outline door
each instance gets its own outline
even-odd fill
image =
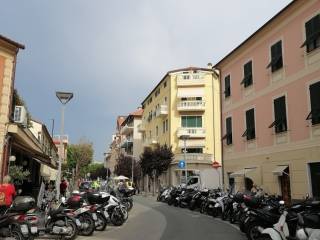
[[[282,176],[279,177],[280,182],[281,190],[282,197],[286,204],[290,204],[291,202],[291,195],[290,182],[289,167],[288,167],[283,171]]]
[[[320,180],[320,162],[316,163],[310,163],[310,169],[311,181],[312,193],[313,197],[320,198],[320,184],[319,186]]]

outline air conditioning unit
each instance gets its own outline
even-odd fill
[[[14,113],[14,119],[13,119],[15,123],[17,123],[21,124],[25,126],[27,126],[27,112],[24,106],[15,106]]]

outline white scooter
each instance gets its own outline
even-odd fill
[[[265,228],[267,229],[259,228],[259,229],[262,235],[256,240],[286,240],[290,238],[289,227],[288,229],[287,219],[288,211],[284,210],[278,221],[274,226],[273,228]],[[298,213],[298,226],[296,232],[296,236],[295,236],[297,240],[319,240],[320,238],[320,229],[312,229],[314,228],[303,227],[303,218],[301,213]],[[284,205],[284,201],[280,201],[280,205]]]

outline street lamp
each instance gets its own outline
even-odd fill
[[[60,142],[60,150],[59,165],[57,178],[56,185],[56,198],[59,199],[60,195],[60,191],[61,173],[61,167],[64,153],[63,150],[63,142],[62,137],[64,133],[64,112],[65,106],[73,97],[73,93],[69,92],[56,92],[56,95],[59,100],[62,104],[61,115],[61,123]]]
[[[184,141],[184,152],[185,168],[185,172],[186,186],[187,184],[187,166],[186,151],[187,153],[186,148],[186,140],[190,138],[190,135],[182,135],[181,134],[180,139]]]

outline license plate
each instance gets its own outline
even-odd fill
[[[109,218],[109,215],[107,211],[104,211],[104,216],[107,218]]]
[[[32,234],[34,234],[38,232],[38,231],[37,227],[32,226],[31,229],[30,229]]]
[[[92,216],[95,221],[98,219],[96,213],[92,213]]]
[[[76,224],[79,228],[81,225],[81,223],[79,219],[76,219]]]
[[[21,232],[24,234],[28,234],[29,233],[28,226],[26,225],[21,225]]]

